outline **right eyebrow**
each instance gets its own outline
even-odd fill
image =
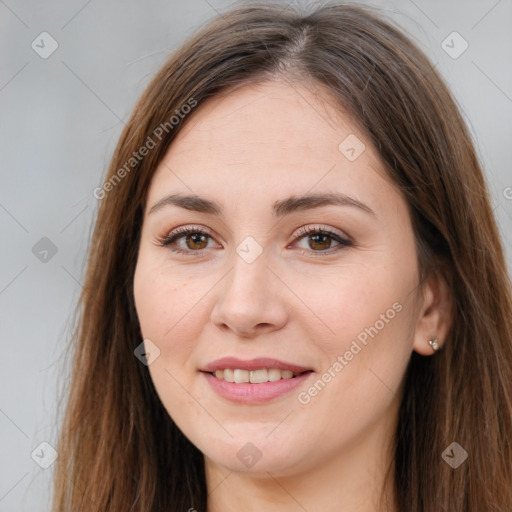
[[[160,199],[157,203],[153,205],[149,211],[149,215],[168,205],[174,205],[188,210],[220,216],[222,215],[222,207],[213,201],[194,195],[171,194]]]

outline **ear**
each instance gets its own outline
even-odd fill
[[[428,342],[436,337],[441,348],[447,337],[453,322],[453,299],[451,290],[446,281],[440,272],[432,272],[429,277],[423,285],[423,302],[420,306],[415,331],[413,349],[418,353],[426,356],[434,354],[435,352]]]

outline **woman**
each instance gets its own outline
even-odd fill
[[[328,5],[305,17],[281,6],[251,4],[222,14],[172,55],[142,95],[120,139],[106,181],[94,194],[101,200],[81,303],[72,375],[55,476],[54,511],[297,510],[472,512],[512,510],[512,313],[510,283],[482,172],[466,127],[447,88],[424,54],[393,26],[361,7]]]

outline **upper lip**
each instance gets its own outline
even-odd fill
[[[295,373],[300,373],[312,370],[306,367],[278,360],[273,358],[261,357],[248,360],[244,360],[234,357],[223,357],[209,363],[201,369],[201,371],[208,372],[215,372],[216,370],[233,369],[255,370],[262,369],[274,368],[282,370],[289,370]]]

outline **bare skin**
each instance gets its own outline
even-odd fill
[[[443,280],[432,276],[420,286],[414,234],[404,198],[388,179],[375,149],[350,119],[342,115],[321,89],[275,81],[244,87],[208,101],[194,112],[154,174],[148,195],[134,284],[136,304],[143,338],[152,340],[161,353],[148,368],[163,404],[180,429],[204,453],[208,492],[208,512],[278,510],[282,511],[393,512],[392,479],[385,485],[384,472],[393,461],[389,446],[395,428],[405,370],[413,350],[427,357],[434,354],[427,341],[435,335],[442,345],[450,325],[450,294]],[[200,370],[209,362],[227,355],[245,360],[268,356],[313,370],[299,388],[261,404],[234,403],[216,393]],[[289,212],[279,218],[273,214],[274,203],[290,197],[334,193],[350,196],[350,201]],[[186,209],[173,204],[162,204],[151,212],[151,208],[170,194],[196,195],[214,201],[223,209],[220,215]],[[357,158],[338,145],[352,133],[366,146]],[[160,242],[177,228],[187,226],[207,233],[184,235],[165,247]],[[250,263],[235,250],[240,247],[253,256],[261,248],[261,253]],[[241,448],[260,460],[253,464],[239,456]],[[323,234],[299,231],[304,227],[324,229]]]

